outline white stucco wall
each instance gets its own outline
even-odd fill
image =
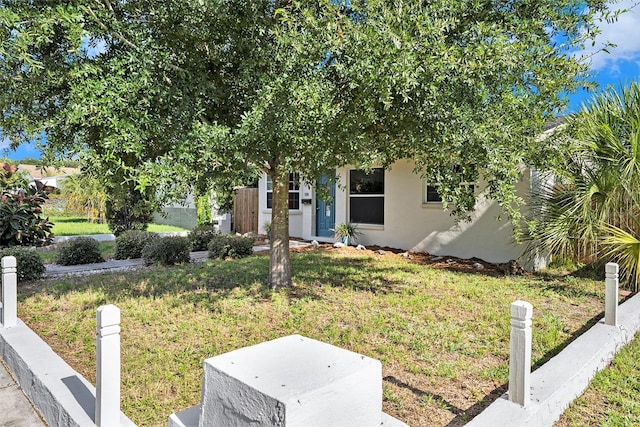
[[[306,229],[311,230],[310,225],[307,223],[313,218],[314,205],[303,205],[301,201],[299,210],[289,210],[290,229],[290,237],[304,238],[305,234],[302,230]],[[259,192],[258,211],[258,234],[265,234],[264,225],[265,221],[271,221],[271,209],[267,209],[266,186],[266,175],[263,174],[258,183]],[[312,198],[313,190],[307,185],[300,183],[300,199],[308,199]]]
[[[496,220],[503,213],[495,201],[486,199],[480,194],[471,222],[463,222],[456,224],[449,211],[444,211],[441,204],[424,204],[424,183],[419,176],[413,173],[413,163],[409,161],[398,161],[390,169],[385,171],[384,225],[359,225],[362,235],[354,242],[366,245],[387,246],[406,250],[421,251],[436,255],[447,255],[465,258],[475,257],[491,262],[505,262],[521,255],[523,247],[513,242],[511,223],[505,220]],[[296,237],[301,237],[308,240],[329,241],[334,240],[315,237],[315,195],[312,189],[303,185],[301,189],[301,198],[311,198],[314,202],[310,205],[301,205],[300,211],[290,211],[290,235]],[[349,219],[348,193],[348,172],[350,168],[344,167],[336,171],[340,183],[336,189],[336,225],[345,222]],[[259,225],[261,232],[264,221],[270,219],[270,210],[266,209],[266,181],[263,177],[259,182],[260,194],[260,212]],[[529,188],[529,171],[525,169],[517,189],[520,195],[527,195]],[[483,184],[479,183],[476,187],[476,194],[482,191]]]

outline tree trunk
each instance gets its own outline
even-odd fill
[[[273,186],[271,231],[270,250],[270,264],[268,285],[274,289],[292,286],[289,246],[289,211],[288,207],[289,181],[289,172],[280,172],[277,168],[271,176]]]

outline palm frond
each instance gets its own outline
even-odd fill
[[[619,264],[626,278],[634,291],[638,291],[638,282],[640,271],[640,236],[634,233],[609,224],[602,225],[603,234],[602,241],[604,248],[603,255],[610,258]]]

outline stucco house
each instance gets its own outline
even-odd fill
[[[297,183],[294,174],[290,175],[289,196],[290,235],[304,239],[325,242],[334,242],[334,225],[350,221],[357,223],[362,234],[355,242],[365,245],[378,245],[445,256],[468,258],[476,257],[489,262],[500,263],[519,258],[523,251],[523,245],[514,243],[511,223],[506,219],[498,220],[499,216],[505,217],[499,205],[493,200],[485,198],[480,192],[483,187],[481,182],[471,188],[476,192],[477,202],[470,222],[456,222],[449,212],[444,210],[435,185],[426,182],[413,172],[414,164],[409,159],[395,162],[389,169],[376,168],[369,174],[351,167],[345,167],[335,170],[341,184],[331,189],[332,201],[326,202],[320,199],[312,186]],[[270,179],[264,174],[259,181],[259,215],[258,222],[261,233],[266,233],[262,225],[271,218],[272,187]],[[517,190],[520,195],[527,195],[540,178],[535,171],[523,168]]]
[[[49,167],[44,167],[26,164],[20,164],[17,170],[25,172],[31,181],[39,180],[43,185],[59,189],[61,185],[61,182],[69,176],[80,172],[79,168],[63,167],[59,168]]]

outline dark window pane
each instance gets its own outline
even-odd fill
[[[289,190],[299,190],[299,174],[295,173],[290,173],[289,176]]]
[[[349,184],[351,194],[384,194],[384,170],[378,167],[368,174],[361,170],[351,170]]]
[[[384,225],[384,197],[350,197],[350,221],[357,223],[375,224]]]
[[[267,197],[267,208],[270,209],[272,208],[273,193],[272,192],[268,192],[266,193]]]
[[[427,187],[426,194],[427,192],[427,197],[426,201],[429,202],[441,202],[442,200],[440,196],[437,191],[437,186],[428,185]]]
[[[300,193],[298,192],[291,192],[288,194],[289,198],[288,203],[288,207],[290,210],[293,209],[299,209],[300,205]]]

